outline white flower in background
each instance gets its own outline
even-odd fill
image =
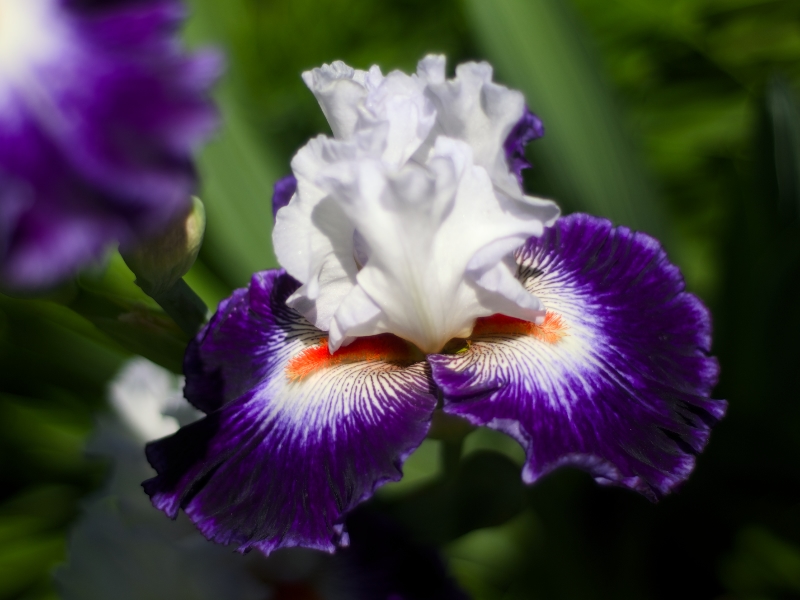
[[[402,530],[380,514],[360,513],[349,519],[355,533],[351,549],[334,556],[303,548],[289,548],[268,558],[258,551],[244,555],[206,540],[188,519],[171,520],[153,508],[141,488],[141,480],[154,474],[144,458],[144,443],[196,420],[200,414],[181,397],[181,379],[144,359],[131,359],[110,385],[111,414],[101,420],[89,450],[114,461],[112,480],[103,493],[87,504],[82,517],[74,526],[69,540],[68,562],[57,570],[55,576],[62,600],[344,600],[372,600],[376,598],[417,598],[419,589],[425,589],[425,596],[451,600],[463,600],[467,598],[447,574],[437,554],[413,544]]]
[[[63,600],[141,600],[149,598],[168,598],[172,600],[262,600],[268,597],[270,586],[256,577],[255,570],[264,559],[256,554],[243,556],[227,548],[207,542],[187,519],[172,521],[153,508],[141,489],[141,481],[153,474],[144,456],[144,443],[167,435],[200,416],[182,397],[180,379],[141,357],[130,361],[110,385],[110,413],[100,420],[95,434],[88,447],[89,452],[110,459],[113,463],[111,479],[105,490],[85,506],[84,513],[71,532],[68,549],[68,562],[57,570],[55,577]]]
[[[320,329],[327,331],[332,352],[351,338],[389,332],[415,343],[425,353],[437,352],[453,337],[469,337],[476,318],[498,313],[539,323],[545,315],[540,301],[523,287],[517,278],[513,252],[532,236],[537,236],[559,216],[558,208],[550,201],[525,195],[509,166],[503,144],[526,111],[522,94],[493,83],[491,66],[482,62],[459,65],[454,80],[445,80],[445,57],[429,56],[422,60],[415,75],[395,71],[384,77],[377,66],[362,72],[337,62],[304,74],[304,80],[317,98],[331,126],[335,138],[317,137],[300,150],[291,163],[298,189],[289,204],[278,212],[273,238],[279,262],[303,284],[288,302]]]

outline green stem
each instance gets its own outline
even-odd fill
[[[208,309],[203,301],[183,279],[179,279],[172,287],[163,292],[150,293],[143,287],[142,289],[151,296],[187,335],[191,338],[195,336],[206,321],[208,316]]]
[[[444,473],[446,477],[453,477],[457,471],[458,465],[459,465],[464,443],[463,437],[458,439],[444,440],[442,442],[442,460]]]
[[[72,297],[60,303],[85,318],[128,351],[139,354],[160,365],[177,373],[181,372],[184,352],[188,339],[171,318],[159,310],[150,308],[141,304],[76,286],[75,292]]]

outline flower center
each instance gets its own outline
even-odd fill
[[[529,335],[543,342],[553,344],[558,342],[567,335],[568,326],[563,321],[561,315],[548,311],[542,323],[538,325],[534,323],[499,314],[488,317],[477,319],[473,332],[473,336],[490,336],[494,334]]]
[[[325,368],[342,365],[364,362],[379,362],[400,367],[407,366],[424,358],[415,348],[403,340],[391,334],[384,334],[368,337],[358,338],[348,345],[340,348],[332,354],[329,350],[327,338],[321,338],[317,344],[306,349],[289,361],[285,369],[285,373],[288,379],[293,382],[300,381]]]

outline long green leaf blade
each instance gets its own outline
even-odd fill
[[[624,124],[594,59],[585,44],[585,36],[565,0],[465,0],[468,17],[477,39],[503,79],[524,92],[532,110],[542,117],[546,128],[545,138],[533,144],[532,152],[538,171],[546,174],[553,192],[564,206],[608,217],[618,223],[648,232],[662,239],[668,233],[663,210],[631,143],[626,137]]]

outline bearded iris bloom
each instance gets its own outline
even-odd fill
[[[129,246],[158,231],[190,210],[195,178],[190,155],[213,128],[217,118],[208,97],[208,89],[220,71],[220,61],[216,53],[184,54],[174,33],[184,14],[179,0],[102,1],[67,0],[0,0],[0,284],[9,289],[36,289],[56,284],[97,258],[114,242]]]
[[[268,553],[281,547],[302,546],[331,551],[349,541],[343,517],[385,483],[400,479],[402,464],[426,437],[438,401],[444,412],[509,434],[527,453],[521,477],[529,484],[561,465],[573,465],[590,472],[599,483],[630,487],[655,501],[687,478],[727,404],[708,398],[719,374],[717,362],[710,355],[710,314],[699,300],[685,291],[682,276],[653,238],[587,215],[561,217],[553,202],[524,194],[520,179],[524,143],[542,134],[541,122],[527,109],[521,94],[492,82],[492,68],[483,62],[459,65],[454,79],[446,80],[443,56],[423,58],[415,75],[354,70],[339,62],[304,74],[335,135],[311,140],[292,160],[293,177],[276,185],[274,247],[283,269],[255,273],[248,288],[235,291],[189,347],[185,360],[186,398],[207,416],[148,447],[148,458],[159,475],[143,484],[155,505],[174,518],[182,508],[208,539]]]

